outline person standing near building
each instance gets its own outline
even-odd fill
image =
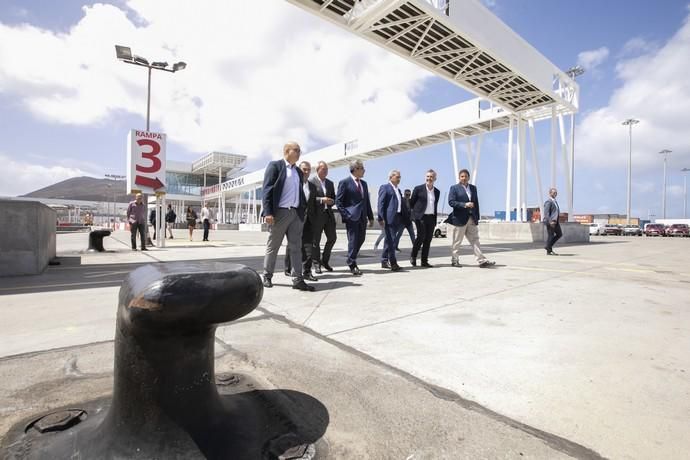
[[[336,230],[336,223],[334,213],[332,208],[336,198],[334,183],[327,177],[329,169],[326,162],[320,161],[317,166],[316,171],[316,175],[310,179],[310,182],[316,186],[316,199],[317,207],[315,213],[315,220],[312,255],[314,262],[314,268],[317,275],[322,273],[321,267],[330,272],[334,270],[330,265],[330,258],[332,249],[337,239]],[[326,242],[321,253],[320,245],[322,233],[326,235]]]
[[[165,216],[166,228],[169,233],[169,238],[173,240],[173,234],[172,230],[175,222],[176,222],[176,214],[172,208],[171,204],[168,204],[167,207],[166,215]]]
[[[545,202],[543,207],[544,211],[544,216],[543,221],[546,227],[547,233],[547,239],[545,249],[547,255],[559,255],[553,251],[553,246],[562,236],[562,231],[559,222],[560,209],[556,200],[557,194],[557,188],[549,188],[549,197]]]
[[[187,224],[189,232],[189,240],[192,241],[193,239],[193,232],[196,226],[197,220],[197,213],[193,210],[191,206],[188,206],[187,208],[185,217]]]
[[[382,185],[379,189],[377,207],[377,211],[379,224],[383,227],[385,234],[384,246],[381,258],[381,267],[389,269],[393,271],[400,271],[401,269],[397,262],[396,251],[399,235],[403,234],[398,229],[404,228],[407,213],[402,194],[398,187],[402,176],[398,170],[391,170],[388,177],[388,183]]]
[[[440,191],[434,186],[437,176],[435,170],[431,169],[426,172],[424,184],[416,186],[413,191],[410,199],[411,211],[417,230],[417,236],[415,240],[411,254],[410,262],[412,266],[416,266],[416,260],[421,247],[421,267],[432,267],[428,261],[430,246],[437,220],[437,206],[440,196]]]
[[[131,242],[132,250],[136,250],[136,234],[139,232],[142,251],[147,251],[146,244],[146,206],[143,202],[143,196],[140,192],[135,195],[135,200],[130,202],[127,209],[127,216],[130,227],[131,235]]]
[[[273,287],[272,280],[278,251],[284,238],[287,237],[291,261],[301,261],[301,245],[306,205],[306,198],[302,187],[303,181],[302,172],[296,165],[301,153],[300,145],[295,142],[287,142],[283,148],[283,158],[269,163],[265,170],[263,185],[262,214],[269,227],[269,232],[264,260],[263,286],[267,288]],[[314,287],[305,283],[300,265],[292,266],[293,288],[304,291],[314,291]]]
[[[336,205],[346,227],[348,242],[348,252],[347,263],[352,274],[361,277],[362,273],[357,264],[357,257],[366,236],[367,221],[370,228],[373,224],[373,213],[369,197],[368,186],[362,178],[365,172],[364,163],[360,160],[354,160],[350,165],[350,177],[341,180],[338,185],[336,197]]]
[[[463,238],[466,237],[473,249],[474,254],[481,268],[486,268],[495,265],[495,262],[488,260],[483,254],[480,248],[479,240],[478,227],[480,216],[478,195],[476,186],[469,184],[469,171],[463,168],[459,173],[459,183],[452,186],[449,192],[449,204],[452,209],[447,221],[451,226],[452,238],[451,247],[452,251],[451,262],[452,266],[456,267],[460,267],[459,258],[460,249]]]
[[[201,210],[201,219],[203,227],[203,241],[208,241],[209,231],[210,226],[211,222],[211,212],[209,208],[207,203],[204,204]]]

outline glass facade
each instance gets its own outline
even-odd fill
[[[194,196],[198,198],[200,196],[204,181],[203,174],[196,174],[180,172],[167,171],[166,176],[166,190],[169,194]],[[206,182],[208,186],[218,182],[218,176],[214,176],[209,174],[206,177]]]

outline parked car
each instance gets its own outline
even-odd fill
[[[433,236],[437,238],[442,237],[446,238],[447,234],[447,224],[444,222],[438,222],[434,230],[434,232]]]
[[[640,227],[636,225],[625,225],[623,228],[623,235],[628,236],[642,236],[642,231]]]
[[[603,234],[603,231],[604,225],[600,223],[591,223],[586,225],[590,226],[589,227],[589,234],[592,235],[599,235]]]
[[[667,229],[666,234],[667,236],[671,236],[690,237],[690,229],[687,224],[673,224]]]
[[[666,236],[666,233],[664,225],[660,224],[654,224],[650,223],[650,224],[645,225],[645,231],[644,229],[645,236]]]
[[[606,224],[603,229],[602,235],[615,235],[619,236],[623,234],[622,229],[620,226],[613,224]]]

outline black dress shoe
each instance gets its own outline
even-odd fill
[[[411,266],[415,267],[417,266],[416,262],[416,258],[411,256],[410,261]],[[422,264],[423,266],[423,263]]]
[[[304,274],[303,277],[304,280],[314,281],[318,281],[318,278],[314,277],[313,275],[309,273],[310,274]]]
[[[391,269],[391,264],[387,261],[382,261],[381,264],[381,268],[387,269]]]
[[[424,261],[422,262],[421,263],[421,267],[431,268],[434,266],[425,261]]]
[[[488,268],[495,265],[495,261],[489,261],[487,260],[479,264],[479,267],[482,268]]]
[[[148,249],[144,247],[145,248],[141,248],[141,251],[148,251]]]
[[[292,288],[295,289],[303,291],[314,291],[315,289],[314,287],[305,283],[304,280],[299,280],[298,282],[293,284]]]
[[[355,276],[361,276],[362,274],[361,269],[360,271],[359,267],[355,264],[349,266],[350,268],[351,273]]]
[[[263,278],[263,286],[267,288],[272,288],[273,286],[271,278],[264,275]]]
[[[558,256],[558,254],[553,251],[549,251],[548,253],[547,251],[547,255]]]
[[[454,260],[453,261],[452,259],[451,264],[453,267],[457,267],[460,268],[461,266],[459,262],[460,261]]]
[[[322,270],[320,265],[316,264],[315,264],[314,268],[314,272],[317,274],[322,274]]]
[[[332,272],[333,270],[333,269],[328,263],[324,262],[320,265],[329,272]]]
[[[286,276],[290,277],[291,275],[291,270],[285,270],[284,272],[285,276]]]
[[[398,271],[402,271],[402,267],[401,267],[396,263],[391,265],[391,271],[397,272]]]

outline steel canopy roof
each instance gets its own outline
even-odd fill
[[[471,92],[513,112],[519,112],[555,104],[577,111],[576,83],[561,71],[482,5],[474,0],[453,0],[450,4],[450,17],[426,0],[286,0],[291,3],[332,22],[390,51]]]

